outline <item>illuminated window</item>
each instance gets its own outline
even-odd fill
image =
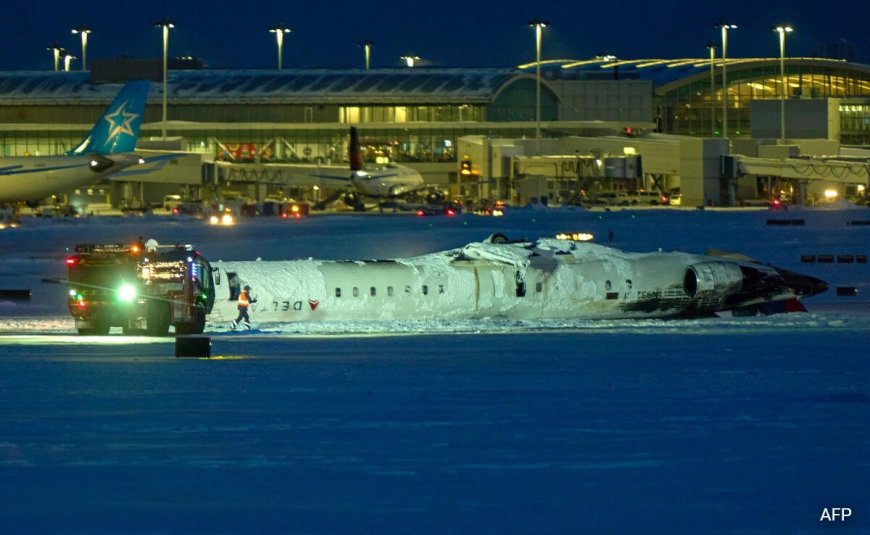
[[[341,122],[346,123],[356,123],[360,122],[360,107],[345,107],[341,109]]]

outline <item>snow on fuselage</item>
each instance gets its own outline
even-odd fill
[[[629,253],[595,244],[543,239],[534,244],[503,244],[475,242],[463,248],[406,259],[355,261],[298,260],[292,261],[216,262],[215,266],[216,304],[209,321],[219,323],[233,320],[237,314],[237,298],[240,287],[250,284],[255,302],[251,307],[251,316],[259,322],[370,320],[404,320],[497,318],[530,319],[666,317],[677,315],[702,315],[733,307],[725,299],[740,292],[743,279],[739,263],[714,257],[675,252]],[[780,289],[779,294],[766,294],[764,300],[784,300],[796,297],[790,289]]]

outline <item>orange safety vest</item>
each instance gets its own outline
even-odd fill
[[[243,290],[240,294],[238,300],[238,306],[241,307],[246,308],[250,305],[249,299],[248,292]]]

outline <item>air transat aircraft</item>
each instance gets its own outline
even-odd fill
[[[391,162],[382,167],[374,168],[365,168],[362,155],[358,133],[356,127],[351,126],[350,131],[349,157],[351,174],[348,176],[315,175],[321,178],[345,181],[353,188],[352,192],[344,197],[346,203],[360,207],[363,197],[377,199],[392,199],[404,197],[414,193],[431,193],[436,190],[426,184],[421,174],[414,169]]]
[[[503,318],[520,320],[697,317],[725,313],[748,315],[806,310],[798,300],[827,290],[825,281],[734,255],[702,255],[679,252],[630,253],[593,243],[546,238],[511,242],[497,233],[483,242],[474,242],[460,248],[406,259],[351,261],[296,260],[292,261],[222,262],[212,265],[217,300],[208,321],[226,326],[237,315],[236,301],[240,287],[250,284],[257,302],[250,307],[256,322],[467,319]]]
[[[17,157],[0,159],[0,202],[18,202],[37,201],[55,193],[64,192],[80,186],[92,184],[107,176],[140,162],[140,157],[132,153],[135,148],[150,85],[150,81],[133,81],[126,84],[80,144],[66,154],[54,156]]]

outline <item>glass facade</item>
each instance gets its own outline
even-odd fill
[[[455,148],[460,136],[479,134],[518,137],[534,135],[534,125],[513,126],[509,121],[533,121],[535,117],[535,79],[503,69],[490,74],[471,71],[420,74],[415,76],[387,74],[333,76],[321,73],[293,78],[255,77],[240,87],[225,81],[241,75],[234,73],[185,73],[196,80],[177,84],[175,98],[170,97],[168,105],[168,136],[184,138],[189,151],[215,156],[219,160],[242,162],[339,163],[347,160],[348,125],[359,125],[366,160],[388,159],[400,162],[456,162]],[[62,106],[47,99],[0,107],[0,155],[7,156],[60,154],[73,148],[86,135],[91,123],[105,106],[89,104]],[[310,90],[316,92],[315,82],[336,92],[336,78],[358,91],[372,90],[371,83],[385,93],[377,95],[377,103],[367,102],[367,95],[327,93],[320,97],[309,94],[299,103],[285,93],[272,93],[275,81],[282,88],[295,87],[294,80],[306,82]],[[145,111],[139,146],[147,148],[149,138],[161,139],[162,107],[152,99]],[[559,99],[544,83],[541,87],[542,120],[556,120]],[[444,91],[450,96],[428,92],[435,90]],[[388,94],[391,87],[398,92],[394,95]],[[483,89],[492,93],[482,97]],[[66,125],[61,131],[54,125]]]
[[[841,120],[841,142],[846,145],[870,145],[870,98],[869,98],[860,103],[856,102],[851,102],[841,103],[839,108]]]
[[[684,135],[705,136],[722,134],[723,100],[721,68],[716,67],[714,79],[715,88],[711,91],[710,75],[697,74],[689,78],[687,83],[664,87],[658,90],[658,121],[663,132]],[[840,65],[832,61],[787,60],[785,66],[785,85],[787,98],[870,97],[870,71],[855,70],[844,63]],[[750,102],[757,99],[779,99],[783,88],[779,60],[770,59],[728,65],[727,73],[728,87],[728,137],[751,137]],[[854,139],[857,134],[846,134],[847,129],[844,123],[842,132],[849,137],[843,139],[843,143],[852,143],[846,139]]]

